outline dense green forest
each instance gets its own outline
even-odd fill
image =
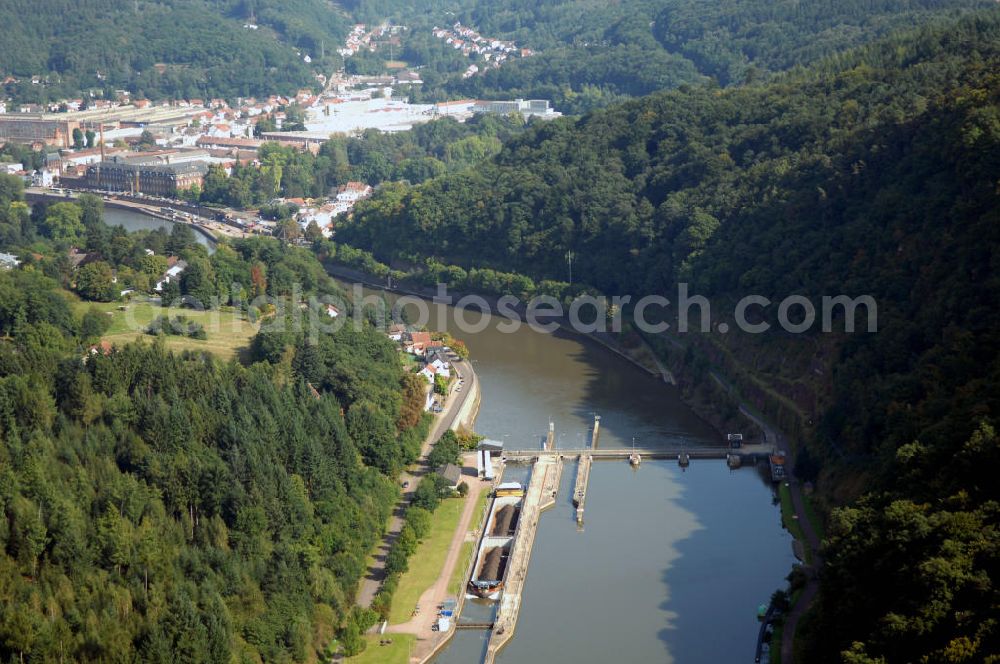
[[[371,250],[382,261],[431,257],[445,263],[512,270],[539,279],[566,279],[566,251],[575,252],[575,272],[601,292],[675,295],[677,282],[691,282],[692,290],[722,304],[752,292],[770,297],[872,294],[878,303],[878,334],[736,337],[698,340],[714,357],[754,350],[742,367],[775,391],[811,389],[817,401],[798,424],[807,477],[845,482],[856,504],[834,511],[819,608],[809,624],[809,662],[841,661],[839,653],[853,648],[849,662],[983,661],[1000,651],[995,580],[999,559],[997,492],[985,472],[996,464],[1000,341],[996,311],[1000,150],[1000,15],[992,12],[895,36],[763,83],[728,89],[706,86],[661,93],[572,120],[548,122],[514,138],[489,165],[408,187],[389,187],[358,207],[352,224],[341,228],[337,239]],[[783,359],[799,345],[810,346],[809,362],[792,365],[802,373],[789,376]]]
[[[7,86],[7,93],[20,102],[42,102],[74,96],[84,89],[111,92],[123,88],[142,98],[211,98],[290,93],[300,87],[316,87],[313,66],[327,73],[340,63],[335,48],[346,33],[347,17],[320,0],[271,1],[267,0],[171,0],[163,3],[146,0],[27,1],[15,0],[0,5],[0,73],[22,79]],[[252,12],[260,27],[256,30],[243,29]],[[44,78],[38,85],[31,82],[32,75]],[[310,66],[302,60],[306,54],[314,60]]]
[[[710,4],[696,0],[627,0],[615,3],[586,0],[557,0],[550,2],[507,0],[474,3],[460,8],[429,1],[400,0],[379,5],[385,14],[412,26],[404,41],[404,59],[421,66],[426,85],[414,92],[418,100],[460,95],[481,98],[545,98],[566,113],[580,113],[632,97],[713,79],[726,86],[807,64],[898,31],[971,9],[992,7],[990,0],[945,0],[857,2],[770,2],[758,0]],[[501,67],[467,79],[456,75],[464,69],[454,51],[429,35],[431,25],[449,25],[456,20],[478,29],[483,36],[512,40],[537,52],[533,57],[511,59]],[[452,76],[446,76],[441,64],[448,64]]]
[[[372,326],[344,326],[308,342],[298,306],[276,314],[254,339],[247,365],[222,363],[206,353],[169,354],[159,341],[104,350],[92,345],[108,325],[105,314],[72,306],[69,292],[90,265],[105,264],[125,274],[134,260],[179,253],[191,262],[179,289],[198,298],[258,291],[279,297],[301,283],[306,296],[337,290],[310,252],[260,238],[222,246],[210,257],[184,233],[126,233],[102,225],[99,208],[87,201],[78,209],[72,237],[65,235],[67,211],[57,206],[27,215],[17,179],[0,175],[0,245],[26,259],[17,270],[0,271],[0,656],[5,661],[142,661],[157,662],[314,661],[329,649],[341,628],[357,640],[352,601],[369,552],[380,537],[399,492],[394,480],[401,466],[415,459],[425,431],[422,391],[414,391],[392,343]],[[74,269],[64,259],[69,245],[83,246],[99,261]]]
[[[628,0],[618,3],[570,0],[541,3],[507,0],[456,5],[435,0],[389,0],[332,4],[319,0],[169,0],[107,0],[26,2],[17,0],[0,7],[0,72],[22,79],[5,90],[17,101],[39,102],[75,96],[82,90],[114,91],[121,88],[145,97],[226,97],[286,93],[302,86],[315,86],[314,72],[328,73],[343,64],[337,51],[351,21],[374,23],[387,18],[408,26],[399,56],[421,70],[426,84],[412,91],[416,99],[438,99],[455,96],[548,98],[564,111],[577,113],[635,96],[713,78],[725,85],[793,67],[937,17],[991,5],[990,0],[881,0],[875,3],[770,3],[757,0],[707,6],[694,0]],[[463,79],[458,75],[470,61],[430,34],[432,25],[445,25],[457,19],[493,38],[510,39],[537,52],[532,58],[516,58],[486,74]],[[349,72],[378,73],[389,56],[381,52],[359,54],[346,62]],[[252,17],[259,29],[243,28]]]
[[[263,148],[261,169],[212,170],[197,198],[243,207],[281,196],[315,196],[353,178],[384,186],[338,229],[336,243],[316,240],[321,257],[388,274],[390,263],[473,292],[564,295],[580,290],[674,297],[679,282],[710,298],[717,317],[742,295],[872,295],[878,304],[878,333],[649,336],[668,362],[705,383],[718,368],[793,437],[801,478],[812,480],[830,509],[819,600],[800,628],[801,662],[830,663],[990,662],[1000,655],[1000,496],[991,473],[1000,461],[1000,324],[995,303],[1000,278],[1000,13],[981,0],[705,4],[673,0],[611,3],[505,0],[460,9],[452,18],[540,51],[486,75],[460,81],[446,73],[457,61],[424,36],[403,40],[404,57],[428,67],[424,96],[549,97],[563,110],[587,115],[524,126],[507,119],[430,123],[406,134],[331,140],[315,155],[274,146]],[[258,332],[242,364],[166,351],[162,341],[91,353],[108,319],[70,305],[70,299],[114,300],[124,285],[148,292],[172,256],[189,267],[163,294],[221,307],[256,295],[339,294],[310,251],[259,238],[224,244],[211,256],[186,230],[132,234],[103,226],[99,199],[27,208],[18,178],[0,175],[0,248],[20,255],[22,266],[0,275],[0,657],[11,660],[311,661],[340,633],[355,642],[360,618],[349,614],[354,590],[398,492],[391,478],[417,454],[421,435],[420,397],[383,334],[349,326],[309,343],[298,323],[313,311],[257,309],[253,316],[284,323]],[[0,69],[54,72],[48,85],[11,89],[24,100],[86,87],[126,87],[146,95],[212,96],[274,91],[307,82],[311,73],[291,47],[313,50],[347,18],[314,2],[96,2],[5,5]],[[340,6],[362,20],[420,15],[426,23],[456,8],[431,0],[344,1]],[[393,554],[397,573],[412,550],[405,541]],[[438,490],[428,483],[420,510],[432,509]],[[73,267],[70,246],[90,254],[87,265]],[[251,11],[263,29],[241,30]],[[52,20],[87,12],[88,21]]]

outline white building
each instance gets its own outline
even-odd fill
[[[334,218],[345,211],[344,204],[337,202],[331,202],[318,207],[309,207],[298,210],[298,220],[303,232],[313,221],[319,227],[324,237],[331,237],[333,232],[333,222]]]
[[[435,379],[438,372],[433,365],[426,365],[420,370],[419,374],[425,377],[433,387]]]
[[[16,268],[20,263],[20,261],[16,255],[5,253],[0,253],[0,270],[8,270]]]
[[[540,117],[549,119],[561,116],[561,114],[550,107],[548,100],[534,100],[514,99],[516,100],[484,101],[477,101],[472,109],[474,113],[488,113],[501,114],[520,113],[526,117]]]
[[[32,186],[39,187],[46,187],[44,188],[52,187],[54,182],[54,176],[53,172],[46,169],[39,171],[34,171],[32,175]]]
[[[336,198],[337,201],[352,204],[370,196],[373,190],[371,186],[361,182],[352,181],[342,186],[338,191]]]
[[[162,278],[155,286],[154,290],[158,292],[162,292],[164,285],[172,282],[172,280],[177,279],[180,275],[186,269],[187,265],[186,261],[180,260],[166,271]]]

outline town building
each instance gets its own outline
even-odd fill
[[[174,280],[178,279],[187,267],[187,262],[183,260],[179,260],[174,257],[169,257],[168,262],[169,266],[167,270],[155,286],[154,290],[158,292],[162,292],[164,285],[171,283]]]
[[[80,129],[80,123],[73,119],[69,119],[67,113],[58,115],[37,113],[11,113],[9,114],[0,114],[0,144],[9,142],[18,144],[29,145],[39,143],[44,145],[65,148],[70,147],[73,142],[73,129]]]
[[[437,114],[463,117],[471,114],[477,102],[471,99],[458,100],[439,102],[434,105],[434,109]]]
[[[264,140],[269,141],[276,142],[283,145],[292,146],[302,150],[318,154],[320,147],[329,140],[329,136],[319,136],[311,134],[308,132],[264,132],[260,135]]]
[[[540,117],[548,119],[562,116],[560,113],[551,108],[548,100],[532,100],[516,99],[512,100],[498,100],[494,101],[482,100],[476,102],[472,109],[474,113],[486,113],[507,115],[513,113],[519,113],[527,117]]]
[[[401,342],[406,331],[406,326],[400,323],[395,323],[389,327],[387,334],[390,339],[397,342]]]
[[[31,186],[48,188],[53,186],[55,181],[55,173],[47,169],[43,169],[39,171],[33,171],[31,178]]]
[[[371,186],[363,182],[351,181],[339,188],[335,200],[346,203],[354,203],[370,196],[373,190]]]
[[[117,158],[109,161],[103,161],[87,167],[86,182],[88,187],[97,189],[120,192],[141,193],[174,197],[178,192],[201,184],[208,171],[207,163],[200,161],[185,161],[181,163],[154,164]]]
[[[5,253],[0,253],[0,270],[8,270],[16,268],[20,263],[20,261],[16,255]]]
[[[437,368],[432,365],[428,364],[423,367],[418,373],[422,376],[429,382],[432,387],[432,392],[435,383],[435,379],[438,374]]]
[[[435,374],[450,378],[450,364],[447,358],[447,354],[443,348],[430,348],[425,353],[424,360],[427,366],[433,368]]]
[[[408,353],[415,355],[422,356],[431,342],[430,333],[426,332],[410,332],[403,335],[404,346],[404,350]]]
[[[454,464],[447,464],[437,469],[437,474],[445,480],[447,487],[454,491],[457,490],[458,486],[461,481],[462,469]]]
[[[207,135],[203,135],[198,137],[196,144],[198,148],[229,150],[248,151],[256,153],[264,142],[256,139],[244,138],[229,138]]]

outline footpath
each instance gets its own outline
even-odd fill
[[[739,402],[740,412],[756,424],[764,433],[765,441],[780,449],[784,449],[788,456],[787,481],[796,518],[801,527],[806,540],[803,544],[811,550],[812,565],[802,567],[807,575],[807,582],[794,605],[785,617],[780,647],[782,664],[794,664],[794,644],[795,634],[801,619],[811,606],[819,590],[818,570],[822,567],[821,540],[807,515],[801,484],[795,473],[794,446],[778,431],[772,427],[746,404],[742,402],[729,385],[713,374],[713,378]]]
[[[360,586],[356,599],[356,604],[364,608],[369,608],[385,577],[385,564],[387,555],[403,526],[405,512],[411,501],[417,485],[422,477],[427,473],[426,460],[435,443],[444,432],[465,422],[466,402],[473,403],[478,396],[478,385],[477,378],[469,362],[463,361],[453,363],[458,378],[466,380],[461,392],[453,388],[444,411],[436,417],[427,436],[422,445],[420,456],[410,470],[403,471],[398,479],[401,485],[409,483],[395,507],[382,541],[374,553],[374,558]]]

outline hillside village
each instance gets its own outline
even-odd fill
[[[464,79],[482,73],[491,68],[498,68],[510,58],[534,56],[533,50],[526,48],[520,48],[512,41],[506,41],[483,36],[475,29],[456,22],[453,26],[444,28],[435,26],[433,30],[434,36],[469,57],[479,56],[482,62],[470,64],[463,74]]]
[[[155,102],[121,89],[108,98],[103,91],[91,90],[80,96],[44,104],[0,102],[0,144],[28,147],[31,151],[16,153],[19,160],[0,158],[0,172],[20,176],[27,186],[67,191],[92,191],[141,199],[176,201],[201,190],[212,168],[230,178],[235,170],[262,169],[261,149],[267,143],[318,154],[322,145],[335,136],[358,136],[370,129],[386,132],[408,131],[416,125],[446,116],[463,122],[477,114],[511,114],[548,119],[561,116],[544,100],[486,100],[464,99],[417,105],[398,95],[422,84],[419,71],[402,66],[385,75],[354,75],[342,70],[328,77],[317,73],[320,89],[302,88],[292,95],[273,94],[266,98],[208,99],[194,98]],[[334,235],[337,219],[350,214],[357,202],[373,195],[373,183],[347,181],[317,199],[276,198],[268,204],[294,210],[293,217],[302,233],[330,238]],[[462,75],[467,77],[500,65],[510,58],[532,56],[533,52],[506,41],[485,37],[474,29],[456,22],[452,27],[433,29],[433,35],[475,60]],[[398,45],[408,27],[384,22],[374,27],[354,24],[339,52],[344,58],[389,46]],[[252,212],[248,215],[208,213],[237,232],[276,233],[278,224]],[[16,77],[7,76],[9,84],[19,82]]]
[[[398,323],[392,325],[386,332],[389,338],[397,344],[400,350],[407,358],[413,372],[423,377],[427,383],[427,391],[424,410],[434,412],[440,412],[447,397],[450,393],[449,387],[458,375],[453,372],[453,363],[461,360],[466,352],[464,344],[445,335],[435,334],[426,331],[411,329],[406,325]],[[459,380],[459,384],[455,389],[460,392],[464,381]]]
[[[388,22],[384,22],[371,29],[367,29],[366,24],[357,24],[353,26],[345,41],[345,46],[339,49],[337,53],[346,58],[364,50],[375,52],[381,42],[393,41],[397,45],[399,45],[398,35],[406,31],[406,26],[394,25]]]

